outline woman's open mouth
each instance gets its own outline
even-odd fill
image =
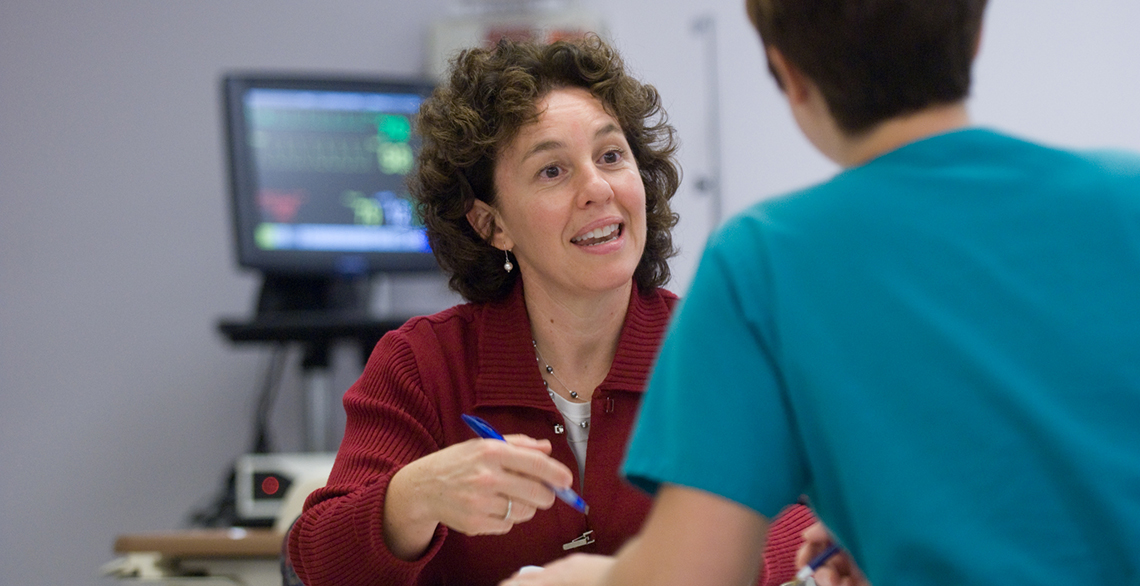
[[[570,241],[576,245],[587,246],[593,246],[605,243],[616,239],[621,236],[621,229],[622,225],[618,222],[607,226],[600,227],[580,236],[574,238]]]

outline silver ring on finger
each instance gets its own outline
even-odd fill
[[[506,512],[503,518],[504,521],[509,521],[511,515],[513,503],[512,499],[508,496],[508,502]]]

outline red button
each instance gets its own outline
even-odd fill
[[[269,495],[275,494],[280,489],[280,483],[276,477],[270,476],[264,479],[261,484],[261,488],[264,494]]]

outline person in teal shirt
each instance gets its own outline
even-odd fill
[[[827,182],[755,204],[713,234],[657,360],[623,468],[628,479],[656,495],[654,509],[641,532],[609,569],[605,584],[746,584],[765,541],[768,521],[783,504],[805,494],[845,553],[816,574],[822,584],[928,585],[1140,583],[1140,178],[1140,156],[1122,152],[1079,152],[1047,147],[971,124],[965,106],[985,0],[747,0],[748,12],[759,32],[773,73],[804,135],[844,170]]]

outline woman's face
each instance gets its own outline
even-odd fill
[[[629,285],[643,252],[646,238],[645,189],[638,168],[620,124],[605,111],[601,102],[583,88],[554,89],[537,104],[538,121],[522,128],[497,158],[494,173],[497,201],[492,212],[499,230],[495,236],[495,246],[512,250],[527,288],[544,287],[552,294],[580,295],[612,290]]]

